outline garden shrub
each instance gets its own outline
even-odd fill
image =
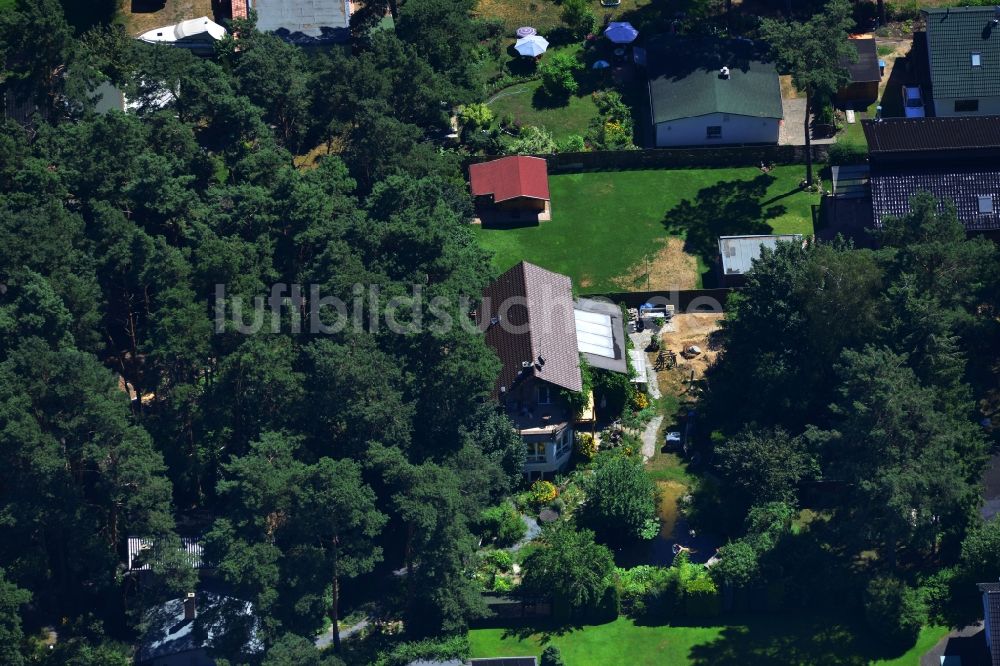
[[[689,618],[711,618],[719,615],[721,611],[721,602],[717,588],[714,582],[706,576],[696,578],[686,581],[683,588],[685,613]]]
[[[492,110],[484,103],[473,103],[463,107],[460,113],[460,117],[463,123],[470,126],[474,129],[480,129],[487,128],[492,124],[494,117]]]
[[[632,398],[632,404],[635,409],[640,411],[645,409],[649,407],[650,403],[647,397],[644,393],[636,391]]]
[[[586,150],[585,140],[583,136],[575,134],[566,137],[557,144],[559,152],[582,152]]]
[[[579,90],[579,84],[576,79],[576,73],[582,69],[583,65],[574,54],[563,52],[558,52],[545,57],[538,69],[541,78],[543,90],[553,99],[566,99]]]
[[[838,142],[829,148],[828,158],[831,165],[841,165],[862,164],[867,161],[868,153],[867,146],[855,143],[848,143]]]
[[[576,451],[580,458],[588,461],[593,460],[598,451],[596,439],[589,433],[577,433],[575,445]]]
[[[656,520],[655,486],[646,473],[640,460],[611,452],[597,454],[594,473],[583,481],[587,499],[582,511],[581,520],[603,538],[612,542],[621,542],[646,537],[647,521]]]
[[[386,654],[380,655],[375,662],[375,666],[406,666],[412,662],[421,660],[434,661],[446,661],[455,659],[463,661],[469,658],[471,650],[467,636],[463,634],[459,634],[442,638],[431,638],[419,641],[403,643],[394,647]]]
[[[554,500],[558,495],[558,490],[554,484],[548,481],[542,480],[538,480],[533,483],[530,490],[532,503],[537,507],[543,506]]]
[[[588,0],[563,0],[562,20],[568,26],[576,38],[582,38],[596,30],[598,21],[597,17],[591,9]]]
[[[558,647],[550,645],[541,653],[540,666],[565,666],[561,653]]]
[[[508,500],[497,506],[486,509],[481,513],[477,524],[478,532],[486,542],[494,542],[497,547],[508,547],[518,542],[525,535],[527,528],[514,504]]]
[[[505,152],[509,154],[532,155],[542,155],[556,153],[557,147],[551,132],[544,128],[528,126],[521,129],[518,137],[510,141]]]

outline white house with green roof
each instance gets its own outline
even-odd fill
[[[935,116],[1000,115],[1000,9],[992,7],[955,7],[925,9],[928,61],[931,83],[929,94],[933,101],[933,108]]]
[[[675,36],[663,36],[652,41],[647,48],[649,75],[648,85],[652,120],[656,147],[732,145],[739,144],[777,144],[783,113],[778,75],[773,65],[763,60],[763,48],[747,40],[699,40]]]

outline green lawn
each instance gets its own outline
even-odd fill
[[[550,176],[552,219],[536,226],[511,229],[481,229],[477,231],[481,244],[494,254],[494,266],[502,272],[522,259],[570,276],[579,290],[592,293],[623,290],[621,279],[616,285],[615,278],[635,273],[634,268],[656,254],[668,236],[685,238],[685,251],[699,259],[702,272],[715,261],[719,235],[763,233],[813,233],[811,205],[819,202],[818,195],[801,192],[797,185],[804,175],[802,166],[781,166],[764,175],[757,168],[650,170],[598,172]]]
[[[623,617],[605,625],[592,625],[563,632],[527,634],[520,630],[490,629],[473,630],[469,634],[473,657],[520,656],[539,655],[548,644],[558,646],[568,666],[604,666],[612,664],[627,664],[631,666],[690,665],[705,666],[776,666],[786,664],[846,665],[917,666],[920,656],[932,647],[948,630],[941,628],[928,628],[923,630],[916,646],[903,654],[886,655],[876,640],[861,629],[849,627],[829,618],[764,614],[747,617],[734,617],[724,625],[710,626],[643,626]]]
[[[558,141],[572,134],[584,135],[592,119],[598,115],[597,108],[590,94],[570,97],[567,106],[550,106],[543,101],[544,97],[539,91],[541,84],[539,80],[513,86],[498,92],[489,105],[495,116],[501,119],[509,115],[518,125],[544,127],[552,132],[554,138]]]

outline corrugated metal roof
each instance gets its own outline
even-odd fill
[[[151,569],[152,562],[147,559],[152,553],[154,542],[152,538],[130,537],[127,540],[127,565],[129,571],[147,571]],[[190,558],[191,567],[197,569],[204,568],[203,557],[203,548],[198,538],[181,537],[181,546]]]
[[[773,64],[762,61],[762,50],[747,40],[733,40],[695,39],[673,36],[656,37],[647,47],[649,66],[649,92],[654,123],[721,113],[766,118],[783,118],[783,113],[778,75]],[[731,71],[728,79],[722,78],[719,73],[723,65]]]
[[[920,191],[931,192],[939,201],[948,200],[954,202],[959,220],[968,230],[977,231],[1000,229],[1000,171],[974,170],[929,170],[922,171],[882,171],[872,175],[870,181],[875,227],[881,227],[885,217],[902,217],[910,212],[910,198]],[[980,197],[990,197],[993,213],[980,212]]]
[[[719,249],[722,261],[723,273],[727,275],[741,275],[750,271],[753,261],[760,258],[762,246],[774,249],[779,241],[801,242],[803,236],[795,234],[793,235],[759,235],[737,236],[724,236],[719,238]]]
[[[995,13],[994,7],[954,7],[923,10],[926,20],[926,31],[934,98],[974,98],[996,96],[1000,95],[1000,27],[992,24]],[[980,53],[980,66],[972,66],[972,53]]]

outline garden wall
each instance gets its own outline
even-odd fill
[[[729,296],[737,290],[730,288],[718,288],[716,289],[707,289],[672,291],[644,291],[592,294],[581,294],[588,297],[607,299],[616,304],[624,303],[626,307],[637,308],[644,303],[651,302],[655,305],[674,305],[675,312],[679,313],[692,312],[724,312]]]
[[[740,167],[759,166],[762,162],[766,164],[805,164],[807,152],[804,146],[765,145],[761,146],[733,146],[729,147],[654,149],[623,151],[601,151],[562,153],[538,156],[547,160],[549,173],[571,173],[585,171],[594,171],[685,168],[690,167]],[[814,162],[824,162],[828,160],[829,146],[825,145],[810,146]],[[493,160],[498,156],[477,156],[468,158],[467,164]]]

